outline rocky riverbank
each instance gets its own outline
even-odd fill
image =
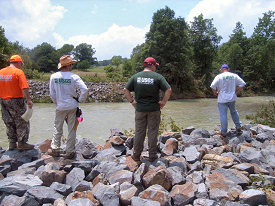
[[[125,84],[121,83],[95,83],[85,82],[88,88],[88,95],[87,102],[121,102],[125,99],[123,91]],[[29,80],[28,83],[29,83],[30,91],[31,98],[35,100],[37,102],[51,102],[49,95],[49,83],[47,82],[40,82]]]
[[[73,160],[67,160],[62,157],[51,158],[46,152],[50,146],[50,139],[36,145],[35,149],[28,151],[20,152],[16,150],[11,151],[0,149],[0,206],[21,206],[25,205],[36,206],[40,205],[47,206],[88,206],[96,205],[117,206],[122,205],[142,206],[173,205],[208,206],[243,206],[274,205],[275,201],[275,129],[262,125],[245,125],[243,133],[238,135],[232,128],[224,140],[214,131],[210,131],[200,128],[190,127],[183,129],[181,133],[166,132],[158,137],[159,158],[152,163],[148,161],[147,143],[142,154],[142,160],[139,164],[131,158],[133,143],[133,137],[127,138],[124,133],[115,129],[111,129],[111,136],[104,146],[99,145],[85,138],[77,140],[76,155]]]

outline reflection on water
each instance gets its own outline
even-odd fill
[[[78,125],[77,136],[88,138],[102,145],[107,140],[110,135],[110,129],[113,128],[127,129],[134,128],[134,110],[130,103],[90,103],[88,104],[81,104],[81,108],[83,112],[84,121]],[[215,125],[219,124],[219,114],[216,99],[194,99],[190,100],[185,100],[169,101],[166,106],[162,111],[162,113],[173,118],[178,126],[183,127],[193,126],[196,128],[204,128],[208,130],[214,129]],[[37,143],[52,138],[53,124],[55,116],[55,104],[34,104],[33,116],[30,121],[31,125],[30,139],[29,143]],[[240,115],[241,120],[244,124],[249,122],[245,119],[245,115],[255,113],[259,109],[261,104],[267,104],[269,100],[275,100],[275,97],[244,97],[237,100],[236,106]],[[1,118],[0,123],[0,146],[6,148],[8,144],[6,133],[6,128]],[[229,113],[229,127],[234,126]],[[67,134],[67,127],[65,123],[64,130],[65,137]]]

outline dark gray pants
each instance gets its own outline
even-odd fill
[[[25,121],[21,117],[24,113],[26,110],[25,99],[21,98],[16,98],[12,99],[0,99],[1,103],[2,118],[6,126],[7,130],[7,135],[10,143],[11,142],[20,142],[25,143],[28,141],[30,129],[30,123]]]
[[[161,117],[160,116],[161,112],[160,111],[148,112],[137,112],[136,110],[135,115],[135,128],[134,149],[134,156],[138,158],[141,154],[143,150],[144,142],[146,134],[147,128],[148,130],[148,141],[149,153],[149,157],[154,157],[157,153],[157,139]]]

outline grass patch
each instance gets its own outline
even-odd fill
[[[98,66],[96,67],[90,68],[86,71],[90,72],[101,73],[105,73],[104,66]]]
[[[50,97],[51,96],[44,96],[46,97],[38,98],[32,98],[32,102],[35,103],[52,103],[52,101]]]

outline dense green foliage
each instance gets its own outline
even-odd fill
[[[262,105],[260,109],[256,114],[248,115],[247,114],[246,118],[251,120],[253,124],[260,124],[269,125],[271,127],[275,127],[275,103],[274,101],[270,101],[268,105]]]
[[[107,81],[126,81],[133,74],[143,69],[143,62],[146,57],[152,56],[161,64],[157,69],[168,81],[172,85],[173,93],[180,94],[192,94],[207,95],[211,94],[209,85],[215,75],[219,73],[219,69],[222,64],[228,64],[232,71],[240,75],[247,83],[245,88],[247,92],[255,93],[270,92],[274,92],[275,84],[275,45],[274,32],[275,28],[274,11],[269,11],[263,14],[256,26],[251,37],[247,37],[243,29],[241,22],[237,22],[235,27],[228,41],[220,44],[221,38],[218,34],[217,30],[213,24],[213,19],[205,19],[202,14],[194,18],[190,25],[186,22],[184,18],[175,16],[175,12],[166,6],[153,14],[151,26],[144,43],[133,48],[130,60],[115,55],[112,59],[97,62],[95,55],[96,51],[92,46],[85,43],[82,43],[75,47],[69,44],[65,44],[59,49],[54,48],[53,46],[45,42],[31,49],[25,48],[17,42],[13,43],[6,38],[4,28],[0,27],[0,68],[7,66],[10,55],[15,54],[20,54],[23,58],[25,64],[23,68],[26,74],[27,78],[35,79],[44,78],[43,73],[51,73],[57,70],[57,65],[61,56],[67,54],[72,55],[78,61],[73,67],[79,70],[89,71],[96,65],[104,66],[106,77],[98,76],[96,72],[94,77],[83,74],[84,78],[96,81],[106,80]]]
[[[192,53],[193,66],[192,70],[195,78],[201,80],[201,90],[204,87],[209,87],[212,79],[211,75],[214,69],[213,64],[214,59],[217,55],[218,47],[221,37],[217,35],[217,31],[212,22],[212,19],[204,19],[202,14],[197,17],[195,17],[193,22],[191,22],[191,27],[189,33],[190,33]]]

